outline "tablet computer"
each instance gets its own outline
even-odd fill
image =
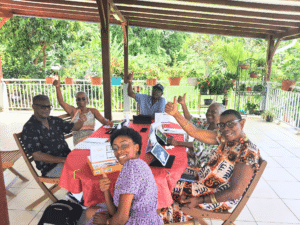
[[[170,154],[158,143],[156,143],[152,149],[151,152],[154,157],[164,166],[166,166],[167,163],[170,156]]]
[[[158,138],[166,145],[167,145],[167,137],[163,134],[165,133],[163,133],[158,129],[156,129],[156,133],[155,133]]]

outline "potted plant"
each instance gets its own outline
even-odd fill
[[[248,92],[251,91],[252,91],[252,87],[248,82],[247,87],[248,88],[246,88]]]
[[[238,87],[241,88],[238,90],[242,91],[246,91],[246,84],[242,84]]]
[[[246,110],[250,111],[249,112],[249,114],[253,114],[255,109],[258,107],[258,104],[254,103],[252,103],[248,101],[246,104]]]
[[[266,89],[265,88],[262,84],[258,84],[253,87],[253,91],[258,92],[262,92]]]
[[[256,63],[257,69],[265,69],[266,63],[266,59],[262,58],[261,58],[257,60]]]
[[[95,72],[90,78],[92,86],[93,85],[101,85],[102,83],[102,77],[96,76]]]
[[[299,77],[299,71],[286,71],[285,79],[283,80],[282,81],[282,90],[287,91],[293,91],[294,88],[297,81],[298,81]]]
[[[202,95],[206,95],[209,89],[210,83],[207,78],[208,77],[204,78],[202,77],[199,82],[197,86],[196,87],[200,90],[200,94]]]
[[[44,79],[46,79],[46,84],[53,84],[53,83],[55,79],[56,78],[52,76],[54,75],[49,75],[51,76],[48,76]]]
[[[223,85],[223,93],[227,93],[231,88],[232,90],[234,85],[231,80],[226,80],[225,78]]]
[[[264,119],[268,122],[272,122],[274,117],[275,117],[275,116],[274,112],[270,110],[267,110],[263,112],[262,115]]]
[[[149,69],[147,70],[146,71],[146,82],[147,86],[153,86],[157,84],[157,81],[158,73],[156,69]]]
[[[241,69],[248,69],[250,65],[248,64],[242,64],[240,65]]]
[[[252,78],[257,78],[258,75],[257,74],[255,71],[253,71],[249,73],[251,79]]]
[[[204,104],[207,105],[211,105],[211,104],[213,100],[214,99],[204,99]]]
[[[179,68],[174,67],[170,69],[168,75],[169,73],[169,81],[171,86],[179,86],[180,84],[181,77],[179,76],[180,72]]]
[[[195,69],[193,69],[187,73],[187,81],[189,86],[196,86],[197,84],[197,71],[196,73]]]
[[[238,76],[238,74],[236,73],[232,73],[228,72],[224,74],[226,75],[224,76],[226,80],[232,80],[233,85],[234,85]]]
[[[74,78],[76,78],[76,67],[74,66],[72,66],[66,69],[65,70],[63,75],[62,73],[62,78],[64,78],[65,82],[65,84],[71,85],[74,84]]]

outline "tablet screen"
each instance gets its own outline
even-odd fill
[[[163,144],[167,144],[167,137],[158,129],[156,129],[156,135],[165,143]]]
[[[163,166],[166,166],[168,160],[170,155],[169,154],[159,143],[156,143],[154,147],[152,148],[151,152],[154,157],[158,160],[160,161]]]

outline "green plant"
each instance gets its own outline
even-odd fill
[[[233,89],[233,82],[230,80],[226,80],[226,79],[222,82],[224,82],[223,85],[223,89],[226,89],[228,91],[231,89]]]
[[[249,113],[253,113],[253,112],[258,106],[258,104],[254,103],[248,101],[246,104],[246,110],[250,111],[249,112]]]
[[[227,72],[226,74],[225,72],[225,77],[224,75],[225,79],[229,80],[234,79],[236,80],[238,76],[238,74],[237,73],[233,73]]]
[[[246,84],[241,84],[240,87],[240,91],[246,91]]]
[[[187,73],[186,77],[189,78],[194,77],[198,77],[198,75],[195,69],[193,69]]]
[[[268,117],[275,117],[275,113],[271,110],[266,110],[262,113],[262,117],[265,119]]]
[[[256,62],[256,66],[261,68],[265,68],[266,64],[266,59],[262,58],[258,59]]]
[[[265,89],[265,88],[262,84],[258,84],[253,87],[253,91],[259,92],[263,92]]]

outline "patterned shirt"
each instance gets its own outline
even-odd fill
[[[70,123],[63,120],[57,117],[50,116],[47,118],[49,125],[49,129],[43,125],[41,121],[37,120],[34,114],[24,126],[21,135],[21,139],[28,154],[32,154],[36,152],[40,152],[48,154],[59,157],[65,157],[71,152],[64,138],[64,134],[70,133],[75,123]],[[40,161],[35,161],[37,169],[41,170],[42,176],[43,176],[57,165],[57,163],[47,163]]]
[[[153,105],[152,102],[152,96],[149,95],[136,93],[136,100],[139,105],[140,113],[142,115],[147,115],[154,116],[156,112],[157,113],[161,113],[165,111],[166,99],[162,97],[160,97]]]
[[[194,139],[193,144],[193,150],[194,154],[192,157],[189,153],[188,156],[188,165],[191,167],[195,167],[200,168],[204,166],[208,161],[209,160],[209,156],[213,153],[214,149],[216,149],[217,145],[211,145],[204,143],[201,142],[196,139]],[[206,119],[197,118],[192,116],[191,115],[190,121],[194,126],[200,129],[204,129],[207,130],[209,126],[209,123],[207,123]]]

